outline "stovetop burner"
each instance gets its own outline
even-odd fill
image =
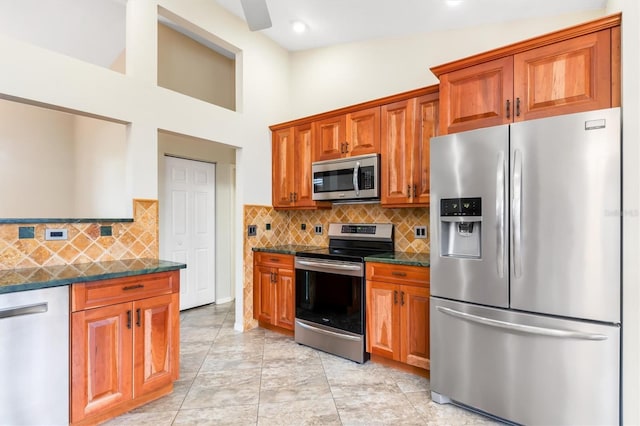
[[[296,256],[302,256],[312,258],[342,260],[346,261],[363,262],[365,257],[377,254],[394,252],[393,224],[350,224],[330,223],[328,234],[330,239],[328,248],[317,249],[306,251],[296,253]]]

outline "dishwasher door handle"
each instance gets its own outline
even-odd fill
[[[48,302],[43,303],[29,305],[13,307],[4,309],[0,309],[0,319],[4,319],[8,318],[21,316],[48,312]]]

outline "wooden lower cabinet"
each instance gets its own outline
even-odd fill
[[[253,276],[254,284],[254,317],[263,325],[272,326],[286,330],[293,331],[295,318],[295,286],[294,263],[293,255],[264,252],[254,252]]]
[[[430,369],[429,358],[429,268],[367,262],[366,317],[367,349],[369,353],[397,361],[426,370]]]
[[[179,373],[179,271],[72,285],[71,341],[71,405],[70,416],[72,424],[95,424],[123,413],[170,392]]]

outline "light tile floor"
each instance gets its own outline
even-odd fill
[[[362,365],[295,343],[292,338],[260,328],[243,333],[234,330],[234,303],[211,305],[181,312],[181,374],[171,394],[109,421],[107,425],[364,425],[495,425],[492,420],[451,405],[440,405],[431,401],[427,379],[371,362]]]

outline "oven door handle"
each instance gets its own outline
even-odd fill
[[[308,325],[303,323],[299,321],[296,321],[296,324],[303,328],[319,333],[327,335],[334,337],[338,337],[346,340],[361,341],[360,337],[351,336],[319,328]]]
[[[353,265],[335,264],[331,264],[319,262],[315,262],[302,260],[298,260],[295,264],[300,265],[314,267],[328,269],[341,270],[354,271],[358,271],[362,269],[360,265]]]

